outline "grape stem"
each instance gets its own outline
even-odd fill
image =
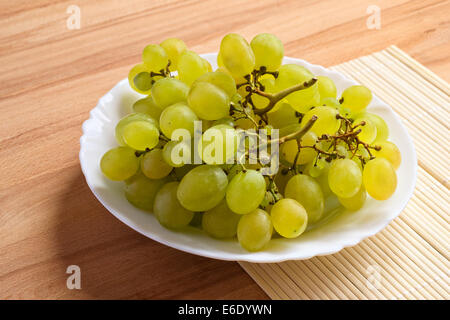
[[[258,89],[250,89],[255,93],[268,99],[270,103],[266,107],[262,109],[258,109],[254,110],[254,114],[262,114],[266,113],[272,109],[273,109],[277,102],[278,102],[290,94],[294,92],[306,89],[313,85],[317,82],[317,78],[311,78],[311,79],[300,84],[291,87],[274,94],[267,93]]]

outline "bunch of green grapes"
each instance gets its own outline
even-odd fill
[[[303,66],[283,63],[284,49],[281,40],[270,33],[258,34],[249,42],[239,34],[228,34],[221,41],[217,61],[219,68],[213,72],[210,64],[196,53],[188,49],[183,40],[172,38],[145,47],[142,54],[142,62],[131,69],[128,76],[130,87],[144,96],[132,105],[133,112],[116,123],[115,134],[118,146],[106,152],[100,162],[101,171],[110,180],[123,181],[125,198],[137,208],[153,213],[163,227],[179,230],[192,227],[200,228],[215,239],[236,238],[242,247],[249,251],[260,251],[268,246],[273,234],[287,238],[295,238],[324,221],[328,215],[326,203],[334,196],[346,210],[358,211],[370,197],[377,200],[386,200],[395,192],[397,181],[396,171],[402,162],[399,148],[389,139],[389,128],[384,120],[367,109],[372,99],[372,91],[361,85],[348,87],[341,94],[331,78],[314,74]],[[253,159],[251,151],[267,146],[269,153],[276,144],[280,152],[265,157],[260,153]],[[265,171],[270,165],[274,155],[279,161],[278,172]]]

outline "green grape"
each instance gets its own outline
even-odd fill
[[[162,110],[159,106],[156,105],[151,96],[141,99],[137,100],[132,107],[134,112],[136,113],[140,113],[145,114],[156,120],[159,120]]]
[[[194,133],[194,122],[199,120],[198,118],[192,109],[188,107],[186,103],[181,102],[172,105],[163,110],[160,117],[160,128],[162,132],[166,137],[171,138],[174,131],[178,129],[183,129],[188,130],[191,137],[193,137]]]
[[[282,236],[286,238],[295,238],[302,234],[305,230],[308,223],[308,215],[304,207],[297,201],[293,199],[281,199],[272,206],[271,212],[271,216],[273,225],[275,230]]]
[[[349,155],[349,151],[344,144],[338,144],[336,147],[336,151],[339,156],[345,158],[351,156],[351,152]]]
[[[278,70],[281,65],[284,54],[284,49],[283,44],[279,38],[272,34],[266,33],[262,33],[254,37],[251,42],[250,45],[253,51],[255,58],[255,69],[258,69],[262,66],[266,67],[266,70],[270,71],[274,71]]]
[[[320,186],[325,199],[326,198],[333,194],[329,186],[328,177],[329,170],[331,165],[330,163],[322,159],[323,161],[323,165],[321,169],[320,168],[320,172],[315,178],[316,180]],[[319,159],[318,164],[319,166],[320,160],[320,159]]]
[[[295,116],[297,112],[287,103],[283,102],[277,110],[273,112],[267,113],[269,124],[278,129],[288,126],[288,125],[297,124],[299,119]]]
[[[162,78],[154,83],[151,92],[154,101],[159,107],[163,109],[169,106],[178,102],[185,102],[189,91],[189,87],[183,82],[177,79],[173,78]]]
[[[228,162],[228,160],[233,159],[239,147],[239,136],[237,132],[234,128],[227,125],[218,125],[210,128],[205,131],[198,143],[198,154],[203,161],[208,164],[223,164]]]
[[[338,113],[334,108],[326,106],[319,106],[307,112],[302,119],[301,124],[304,127],[310,119],[315,115],[319,118],[317,119],[310,130],[315,133],[319,137],[325,134],[333,135],[338,131],[340,124],[340,120],[336,118]]]
[[[177,70],[178,66],[178,61],[180,56],[187,48],[186,44],[181,40],[176,38],[170,38],[161,42],[160,46],[164,49],[167,54],[170,61],[170,70],[173,71]]]
[[[223,62],[222,56],[220,50],[217,56],[217,64],[219,68],[217,69],[226,70],[226,68]]]
[[[396,189],[397,183],[397,178],[394,167],[392,165],[389,161],[383,158],[377,158],[369,161],[365,166],[363,172],[363,180],[364,186],[370,196],[377,200],[386,200],[392,196]]]
[[[262,77],[260,81],[260,82],[264,87],[264,92],[269,93],[274,93],[275,91],[275,79],[272,77]],[[261,109],[265,108],[269,104],[269,100],[266,98],[257,94],[253,94],[252,97],[252,101],[255,106],[257,109]]]
[[[193,85],[199,82],[206,82],[210,83],[223,90],[227,94],[230,99],[237,93],[235,80],[231,76],[230,74],[224,72],[217,71],[213,72],[209,72],[202,75],[196,80]]]
[[[228,184],[227,176],[221,168],[211,165],[200,165],[189,171],[182,179],[178,188],[177,196],[182,206],[191,211],[206,211],[211,209],[218,205],[222,201],[225,196],[226,189]]]
[[[231,97],[231,102],[235,104],[240,104],[238,103],[242,100],[242,96],[239,94],[237,93]]]
[[[192,152],[191,147],[184,141],[168,141],[164,146],[162,154],[163,159],[172,167],[181,167],[188,163],[192,162]]]
[[[324,99],[329,98],[333,98],[335,99],[337,94],[337,90],[333,80],[328,77],[324,76],[317,76],[318,90],[319,90],[320,98],[320,104],[324,104],[326,100]]]
[[[213,71],[212,68],[212,67],[208,60],[207,60],[203,58],[202,58],[206,69],[206,73],[207,71],[208,73]]]
[[[119,181],[124,180],[129,178],[135,174],[139,168],[139,159],[137,158],[133,149],[126,147],[117,147],[112,149],[111,149],[104,154],[100,162],[100,167],[104,175],[108,178],[112,180]]]
[[[160,179],[166,177],[172,171],[173,167],[168,164],[163,158],[163,149],[153,149],[145,154],[142,158],[140,167],[143,174],[152,179]]]
[[[290,163],[293,164],[298,151],[297,140],[293,139],[295,140],[290,140],[282,144],[281,150],[281,154],[283,158]],[[317,157],[317,152],[312,148],[301,148],[300,153],[297,159],[297,165],[305,164],[311,161]],[[313,131],[309,131],[301,138],[301,146],[314,146],[317,141],[317,136]]]
[[[206,120],[216,120],[229,116],[230,100],[226,93],[223,90],[212,84],[207,82],[199,82],[192,86],[188,96],[188,103],[191,109],[192,108],[199,118]]]
[[[123,136],[124,128],[130,123],[136,121],[147,121],[154,124],[155,125],[157,125],[157,122],[151,117],[146,114],[140,113],[134,113],[126,116],[119,121],[115,128],[115,135],[116,139],[119,144],[120,145],[125,146],[126,144],[123,138]]]
[[[186,50],[179,56],[178,67],[178,71],[179,79],[188,85],[191,86],[194,81],[199,77],[208,71],[208,65],[206,65],[204,59],[194,52]]]
[[[356,129],[360,129],[362,131],[358,134],[358,138],[364,142],[370,144],[374,141],[377,136],[377,128],[373,122],[366,117],[359,117],[354,120],[354,124],[356,125],[360,123],[365,122],[365,124],[360,126]]]
[[[276,92],[280,91],[307,81],[314,77],[314,76],[309,70],[302,66],[293,64],[287,64],[280,67],[278,76],[275,82],[276,88]],[[319,105],[320,101],[320,96],[317,81],[314,85],[306,89],[294,92],[288,95],[286,99],[295,110],[301,113],[305,113],[313,106]]]
[[[366,190],[365,190],[363,186],[361,186],[360,190],[353,196],[349,198],[342,198],[338,197],[339,202],[347,209],[352,211],[356,211],[362,208],[366,200],[367,196]]]
[[[229,117],[224,117],[226,118],[223,118],[216,120],[212,123],[212,126],[222,125],[226,125],[233,128],[235,125],[234,119]]]
[[[349,87],[343,91],[341,99],[343,99],[342,106],[349,108],[352,112],[356,112],[361,111],[368,106],[372,99],[372,94],[370,90],[366,87],[361,85],[355,85]]]
[[[167,67],[168,63],[168,56],[166,52],[160,45],[151,44],[147,46],[143,49],[142,57],[143,63],[147,66],[150,71],[157,72],[163,70]]]
[[[140,120],[136,121],[132,121],[127,124],[123,127],[123,131],[122,136],[124,142],[130,147],[136,150],[141,150],[141,151],[154,148],[159,142],[159,131],[155,124],[149,121]]]
[[[138,64],[133,67],[129,72],[128,77],[128,81],[131,88],[137,92],[143,94],[149,94],[152,86],[152,80],[150,76],[150,71],[148,67],[144,64]]]
[[[369,120],[376,126],[377,130],[377,136],[376,134],[375,142],[379,142],[388,140],[389,134],[389,128],[386,123],[381,117],[377,115],[372,113],[364,112],[365,113],[360,113],[355,116],[358,117],[363,117]]]
[[[207,211],[203,214],[202,223],[202,227],[207,233],[213,237],[221,239],[226,238],[231,238],[235,236],[237,232],[237,228],[241,215],[236,214],[231,211],[228,207],[224,199],[219,205]]]
[[[329,165],[329,163],[322,157],[317,158],[319,159],[309,162],[305,167],[304,172],[310,176],[314,178],[316,178],[321,175],[328,169]]]
[[[375,157],[385,158],[386,159],[391,163],[396,171],[399,167],[401,163],[401,155],[400,151],[397,146],[393,143],[389,141],[384,141],[382,142],[377,142],[376,145],[382,148],[381,149],[380,151],[373,150],[372,152]]]
[[[149,211],[152,211],[155,197],[158,191],[163,185],[170,180],[167,178],[156,180],[147,178],[142,172],[140,172],[125,181],[125,195],[128,201],[133,205],[138,208]]]
[[[157,193],[154,202],[153,210],[156,217],[161,224],[166,227],[172,229],[178,229],[186,226],[190,223],[194,216],[193,212],[186,209],[181,205],[177,198],[177,190],[179,186],[179,182],[169,182],[162,187]]]
[[[367,150],[364,146],[360,144],[356,153],[356,156],[351,158],[351,160],[355,162],[361,170],[363,169],[363,165],[360,158],[357,155],[361,156],[365,159],[369,159],[370,157],[370,156]]]
[[[307,213],[308,217],[308,222],[313,223],[318,221],[322,217],[324,210],[324,197],[320,185],[311,177],[303,174],[299,174],[291,178],[287,184],[285,190],[285,197],[296,200],[299,203],[304,207]]]
[[[338,197],[344,198],[348,198],[353,196],[357,193],[361,186],[362,180],[362,174],[361,170],[355,162],[349,159],[339,159],[333,161],[329,170],[328,175],[328,180],[330,188]]]
[[[229,207],[233,212],[240,214],[246,214],[256,209],[262,201],[266,191],[266,185],[265,180],[261,173],[255,170],[247,170],[246,172],[242,171],[235,175],[229,184],[226,191],[226,200]]]
[[[264,248],[269,242],[272,236],[273,228],[271,218],[267,212],[261,209],[257,209],[245,215],[240,218],[237,229],[237,237],[239,242],[242,247],[248,251],[258,251]]]
[[[250,46],[246,40],[241,36],[237,34],[232,33],[225,36],[221,41],[219,54],[221,55],[221,58],[224,65],[231,73],[235,77],[242,77],[249,74],[253,71],[255,64],[255,57],[253,52]]]

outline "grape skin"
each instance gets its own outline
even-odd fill
[[[165,50],[171,63],[170,66],[170,70],[175,72],[178,68],[178,61],[180,56],[187,48],[186,44],[181,40],[176,38],[169,38],[165,40],[159,45]]]
[[[241,171],[230,181],[226,191],[226,200],[229,208],[234,212],[240,214],[246,214],[256,209],[262,201],[263,201],[266,189],[266,183],[261,173],[255,170],[246,170],[245,172]]]
[[[271,210],[271,214],[273,225],[276,231],[282,236],[286,238],[295,238],[302,234],[305,230],[308,223],[308,216],[306,211],[304,207],[294,199],[281,199],[273,205]]]
[[[155,82],[152,87],[151,92],[153,100],[159,107],[163,109],[173,104],[180,102],[186,102],[189,90],[189,86],[177,79],[173,78],[164,78]]]
[[[259,34],[253,38],[250,44],[255,57],[255,69],[258,69],[263,66],[269,71],[274,71],[278,70],[281,65],[284,54],[284,49],[283,44],[279,38],[272,34],[267,33]]]
[[[124,189],[126,198],[131,204],[138,208],[148,211],[152,211],[155,197],[157,192],[163,185],[169,181],[169,178],[157,179],[151,179],[145,176],[142,172],[139,172],[133,176],[125,181],[125,189]]]
[[[373,150],[373,154],[375,157],[379,157],[387,159],[392,165],[396,171],[398,169],[401,163],[401,155],[400,151],[397,146],[393,143],[389,141],[384,141],[382,142],[376,142],[376,146],[382,147],[380,151]]]
[[[154,149],[144,155],[141,160],[141,170],[148,178],[155,179],[160,179],[166,177],[172,171],[173,167],[168,164],[163,158],[163,153],[162,149]]]
[[[370,196],[377,200],[386,200],[392,196],[396,189],[397,185],[397,177],[394,168],[389,161],[383,158],[376,158],[371,160],[365,165],[363,173],[363,180],[364,186]]]
[[[159,222],[164,226],[171,229],[178,229],[187,226],[191,221],[194,215],[193,212],[186,209],[180,204],[177,198],[177,191],[179,184],[178,182],[169,182],[162,187],[158,192],[155,197],[153,209],[155,215]]]
[[[177,197],[183,207],[191,211],[206,211],[215,207],[224,199],[226,190],[228,183],[227,176],[221,168],[211,165],[200,165],[188,172],[182,179],[178,188]]]
[[[254,68],[255,64],[255,57],[253,52],[250,46],[246,40],[241,36],[237,34],[232,33],[225,36],[221,41],[219,54],[221,55],[221,59],[225,67],[232,73],[234,77],[242,77],[246,75],[251,73]]]
[[[183,129],[187,130],[192,138],[194,134],[194,121],[198,121],[198,118],[192,109],[188,107],[186,103],[181,102],[172,105],[163,110],[160,117],[160,128],[162,132],[166,137],[171,138],[173,132],[177,129]]]
[[[242,247],[248,251],[252,251],[253,252],[262,250],[269,242],[272,236],[273,228],[271,218],[267,212],[261,209],[257,209],[241,217],[238,224],[237,233],[238,240]]]
[[[203,214],[202,221],[202,228],[212,237],[220,239],[231,238],[235,236],[237,232],[237,227],[241,216],[231,211],[228,207],[224,199],[220,204],[212,209],[207,211]]]
[[[339,159],[332,162],[331,166],[328,173],[328,178],[330,189],[339,197],[344,198],[348,198],[353,196],[357,193],[361,186],[362,182],[362,175],[361,170],[355,162],[349,159]]]
[[[222,90],[213,84],[206,82],[199,82],[191,87],[188,97],[188,103],[199,118],[206,120],[217,120],[228,116],[229,112],[230,100],[227,94]]]
[[[102,171],[105,176],[112,180],[119,181],[128,179],[136,173],[139,167],[139,159],[136,157],[133,149],[126,147],[116,147],[106,152],[101,159],[100,163],[100,167]]]

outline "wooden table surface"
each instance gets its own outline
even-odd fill
[[[183,1],[57,0],[0,0],[0,293],[0,299],[5,299],[156,298],[268,299],[266,295],[236,263],[217,261],[187,254],[164,246],[140,235],[117,220],[97,201],[87,186],[81,172],[78,157],[81,125],[99,98],[127,74],[128,68],[139,61],[142,48],[148,43],[158,43],[168,37],[179,37],[198,53],[217,51],[221,37],[230,32],[239,32],[249,39],[259,32],[272,32],[279,36],[285,44],[286,55],[303,58],[313,63],[331,66],[395,44],[446,80],[450,82],[450,33],[449,25],[450,1],[416,0],[379,1],[375,0],[315,1],[311,0],[215,1],[187,0]],[[81,269],[81,290],[69,290],[66,286],[66,267],[77,264]],[[365,24],[369,16],[366,11],[371,4],[380,7],[381,26],[379,30],[369,30]],[[81,13],[81,29],[67,29],[68,6],[77,4]]]

